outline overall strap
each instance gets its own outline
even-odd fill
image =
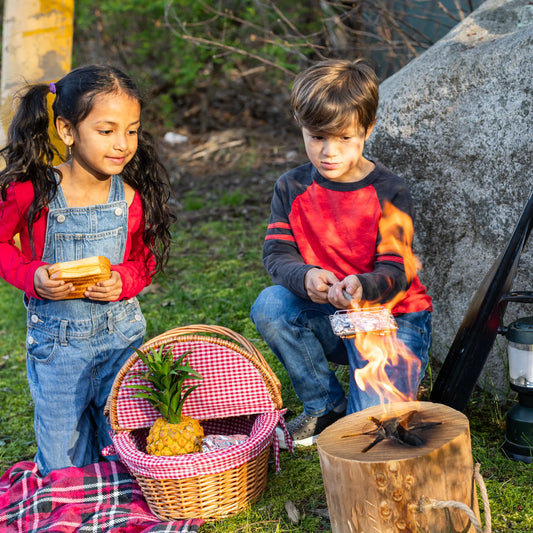
[[[125,189],[123,181],[121,177],[117,175],[113,175],[111,178],[111,184],[108,199],[107,201],[108,203],[120,201],[125,201]]]
[[[54,172],[54,177],[57,185],[56,189],[56,193],[49,203],[49,209],[64,209],[69,208],[61,186],[60,181],[60,177],[58,173],[54,169],[53,174]]]

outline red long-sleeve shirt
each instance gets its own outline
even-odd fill
[[[415,272],[409,278],[406,274],[406,254],[384,243],[382,220],[387,203],[405,215],[412,224],[413,211],[411,198],[404,180],[379,163],[367,177],[357,182],[335,182],[322,177],[312,164],[308,163],[292,170],[281,176],[276,184],[271,206],[271,215],[263,249],[263,262],[274,282],[284,286],[302,298],[309,298],[304,283],[305,274],[310,268],[317,267],[333,272],[340,281],[350,274],[356,274],[363,286],[363,300],[383,302],[394,301],[393,314],[399,314],[432,309],[431,299]],[[403,230],[398,227],[394,229],[400,235]],[[406,251],[412,256],[410,248]]]
[[[41,261],[45,240],[48,211],[45,209],[33,226],[34,255],[32,251],[29,238],[27,213],[34,197],[33,183],[28,182],[14,183],[8,187],[6,201],[0,201],[0,276],[9,283],[25,292],[27,296],[39,298],[34,289],[34,277],[36,269],[48,263]],[[111,265],[111,270],[117,271],[121,276],[123,285],[120,299],[132,298],[151,282],[150,271],[154,270],[155,260],[143,241],[144,219],[141,197],[136,193],[128,212],[128,228],[124,259],[120,265]],[[20,248],[16,245],[15,237],[18,233],[20,240]]]

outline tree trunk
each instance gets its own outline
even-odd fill
[[[35,0],[5,0],[4,6],[2,60],[2,67],[0,93],[0,120],[2,124],[0,131],[0,147],[5,145],[7,129],[12,115],[11,97],[16,89],[26,83],[57,81],[71,70],[71,61],[73,30],[74,0],[50,0],[46,2],[39,2]]]
[[[464,415],[446,406],[427,402],[403,402],[373,407],[343,418],[322,432],[317,443],[333,533],[403,533],[423,531],[427,533],[458,532],[475,532],[468,516],[460,506],[465,504],[479,522],[479,512],[474,482],[469,425]],[[394,440],[386,439],[363,451],[376,440],[378,425],[368,418],[386,420],[397,417],[403,420],[411,411],[416,411],[405,426],[421,426],[410,435],[423,440],[414,445],[403,444]],[[429,426],[422,430],[423,423]],[[433,426],[429,423],[440,423]]]

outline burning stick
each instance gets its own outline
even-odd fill
[[[361,435],[376,435],[375,440],[361,450],[361,453],[365,453],[383,440],[386,439],[397,442],[403,445],[418,446],[425,444],[425,440],[416,432],[420,430],[427,430],[441,424],[441,422],[429,422],[416,424],[409,426],[409,423],[417,411],[413,410],[402,416],[381,420],[371,415],[369,419],[376,425],[376,429],[357,434],[341,435],[341,439],[353,437]]]

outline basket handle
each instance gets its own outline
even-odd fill
[[[192,335],[198,338],[195,340],[202,340],[202,334],[215,334],[229,339],[234,342],[229,342],[223,338],[216,338],[219,344],[223,345],[240,353],[253,363],[258,369],[263,377],[267,379],[271,384],[270,391],[272,398],[278,408],[282,408],[281,391],[281,383],[257,348],[250,341],[240,334],[224,326],[200,324],[193,324],[172,329],[159,335],[142,345],[140,351],[147,352],[151,347],[156,347],[169,342],[175,341],[181,337]],[[210,340],[215,340],[212,336]]]
[[[196,324],[175,328],[167,331],[146,342],[138,349],[145,354],[152,348],[181,340],[203,340],[216,343],[232,349],[245,357],[257,368],[264,380],[273,402],[278,409],[282,409],[281,383],[257,348],[248,340],[238,333],[226,327],[201,324]],[[135,363],[140,359],[138,353],[133,353],[117,374],[110,394],[103,412],[110,418],[111,427],[115,430],[121,430],[118,424],[116,408],[116,400],[118,396],[118,392],[124,378]],[[222,337],[206,337],[205,334],[215,334]]]
[[[151,346],[154,344],[163,344],[162,339],[184,335],[191,334],[207,333],[216,334],[229,338],[244,348],[252,354],[265,365],[267,364],[260,352],[257,349],[248,339],[236,332],[228,328],[223,326],[200,324],[195,324],[174,328],[154,338],[145,344]]]

